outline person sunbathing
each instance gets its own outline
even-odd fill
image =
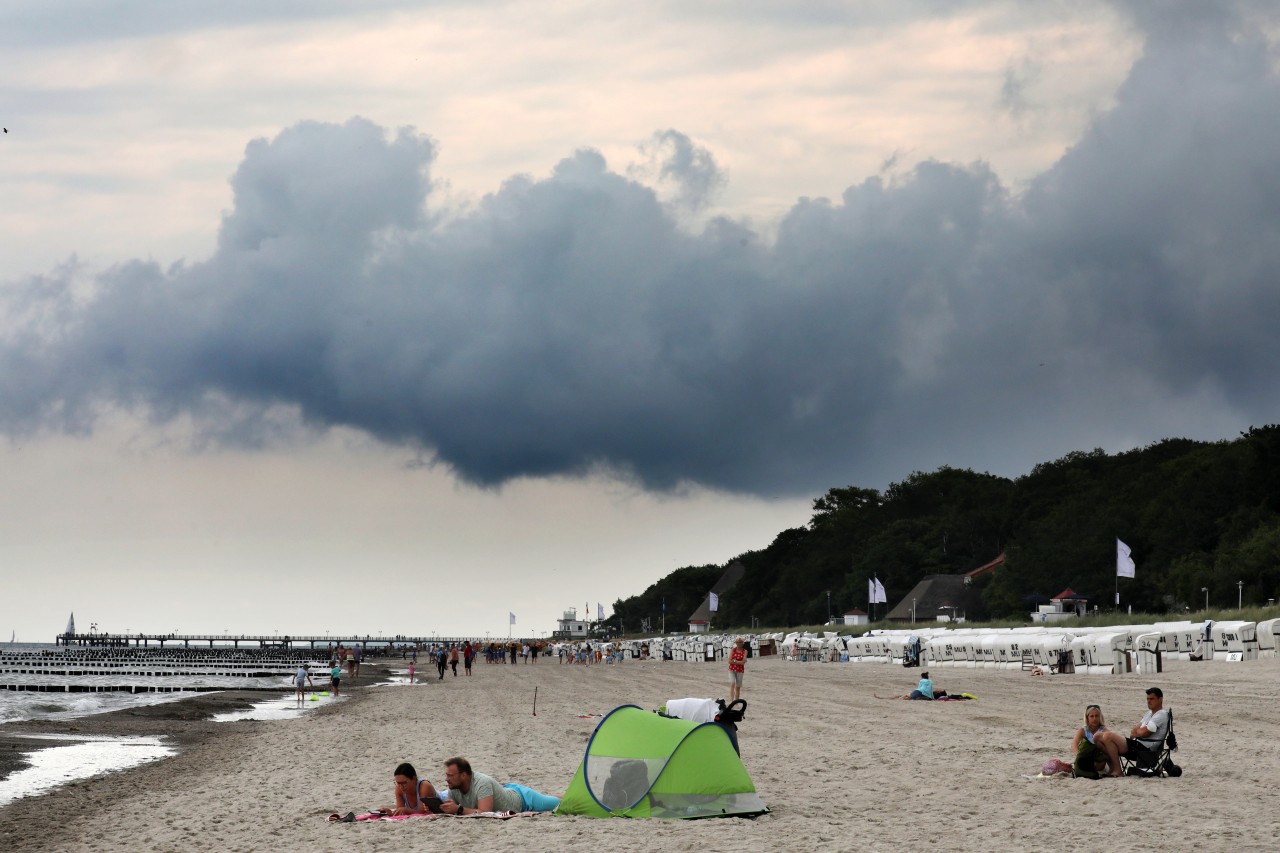
[[[419,779],[416,771],[412,764],[405,762],[397,766],[394,772],[395,793],[394,806],[381,810],[385,813],[396,815],[404,815],[424,813],[432,813],[426,801],[430,798],[437,800],[443,799],[429,780]]]
[[[459,815],[493,812],[552,812],[559,806],[560,798],[544,794],[520,784],[510,782],[500,786],[491,776],[473,771],[469,762],[460,756],[445,760],[445,776],[450,789],[450,800],[443,803],[441,808],[444,813]]]
[[[948,692],[935,688],[927,671],[922,673],[916,688],[909,693],[898,696],[882,697],[877,698],[889,698],[905,700],[931,700],[948,698]]]

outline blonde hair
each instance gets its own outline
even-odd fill
[[[1105,727],[1105,721],[1101,707],[1095,704],[1087,705],[1083,716],[1084,727],[1087,731],[1089,729],[1088,716],[1090,711],[1094,710],[1098,711],[1099,719],[1098,729]]]

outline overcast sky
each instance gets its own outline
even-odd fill
[[[632,595],[680,565],[722,562],[808,520],[811,499],[838,485],[877,487],[944,464],[1013,476],[1075,449],[1123,450],[1173,436],[1220,440],[1277,418],[1280,296],[1280,12],[1262,2],[700,2],[44,3],[19,1],[0,6],[0,124],[0,496],[1,632],[50,641],[70,612],[106,631],[469,634],[547,633],[563,610]]]

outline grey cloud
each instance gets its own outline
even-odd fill
[[[1007,65],[1004,75],[998,101],[1000,108],[1015,118],[1021,118],[1031,106],[1028,94],[1028,88],[1040,73],[1039,63],[1025,57],[1020,63]]]
[[[657,182],[671,187],[674,200],[678,205],[690,211],[701,211],[713,200],[716,193],[724,187],[728,179],[715,161],[713,154],[704,147],[697,145],[688,136],[672,128],[655,134],[651,140],[641,147],[641,153],[648,156],[648,161],[629,170],[632,175],[653,177]]]
[[[1276,420],[1273,369],[1280,352],[1272,327],[1280,304],[1280,166],[1280,87],[1265,43],[1219,17],[1155,31],[1116,99],[1061,159],[1016,196],[983,164],[920,163],[896,176],[864,179],[835,200],[800,199],[767,240],[747,225],[721,219],[693,232],[648,188],[584,149],[562,160],[546,178],[515,177],[466,212],[426,216],[435,148],[411,130],[389,135],[367,122],[304,124],[249,146],[233,181],[236,199],[209,260],[167,269],[138,261],[99,276],[86,296],[66,270],[8,289],[0,353],[0,426],[12,434],[48,426],[85,432],[103,406],[141,407],[159,421],[191,414],[218,440],[279,440],[282,410],[318,427],[347,425],[451,468],[470,482],[493,485],[521,476],[574,475],[605,468],[659,490],[689,482],[767,494],[809,492],[844,483],[877,484],[944,463],[1014,473],[1067,450],[1149,441],[1172,435],[1220,437],[1222,430]],[[696,195],[720,175],[713,159],[680,133],[667,132],[661,159]]]

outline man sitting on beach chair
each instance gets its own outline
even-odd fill
[[[1151,687],[1145,691],[1148,710],[1127,738],[1116,732],[1104,732],[1096,736],[1095,742],[1106,753],[1110,776],[1117,777],[1123,775],[1120,759],[1122,755],[1141,766],[1155,766],[1164,747],[1170,724],[1170,712],[1163,708],[1163,693],[1159,687]]]

